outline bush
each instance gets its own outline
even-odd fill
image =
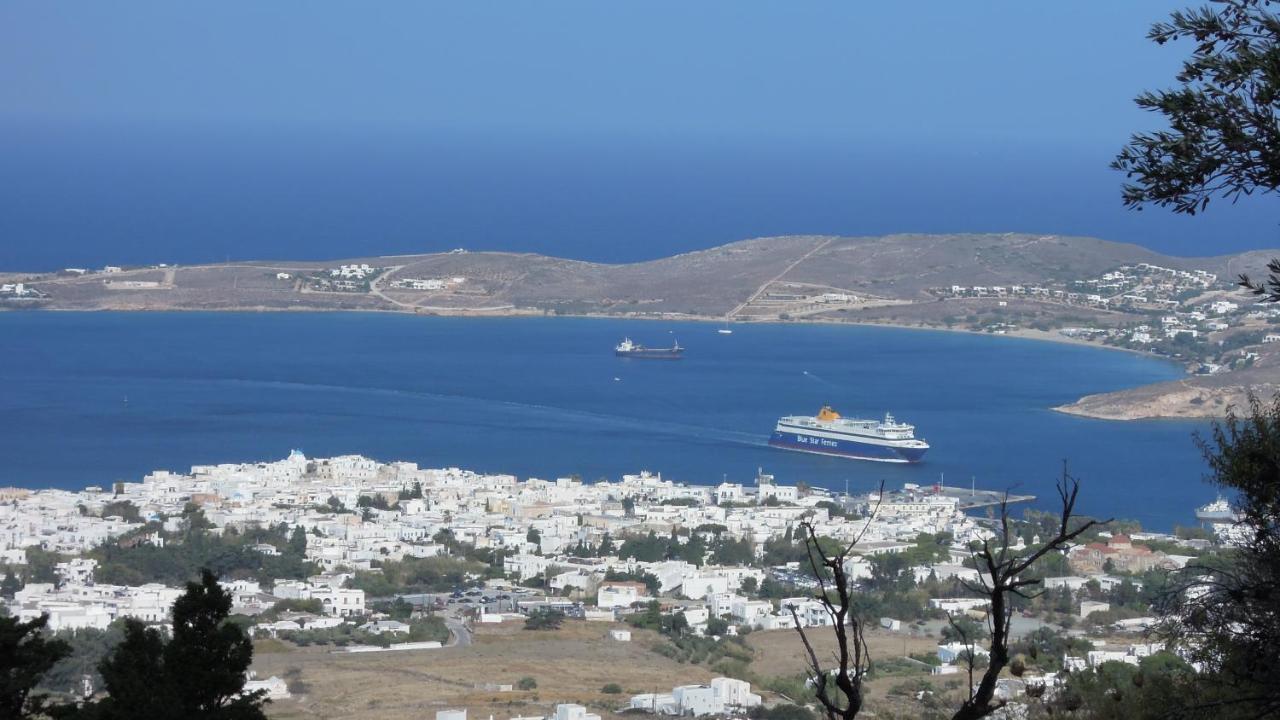
[[[621,694],[623,691],[622,687],[616,683],[608,683],[601,688],[601,693],[606,694]]]
[[[524,691],[529,691],[537,688],[537,681],[532,677],[527,676],[521,678],[517,683],[517,689]]]
[[[302,673],[300,668],[296,667],[290,667],[284,673],[284,678],[287,688],[292,695],[303,695],[308,694],[311,690],[311,685],[302,680]]]
[[[559,610],[547,609],[534,612],[525,620],[525,630],[556,630],[560,628],[565,618],[565,613]]]
[[[389,561],[382,563],[380,571],[357,571],[349,586],[365,590],[367,594],[380,597],[417,592],[444,592],[466,584],[470,575],[483,575],[487,567],[483,564],[469,559],[447,556],[435,556],[426,558],[406,558],[400,561]]]
[[[291,598],[278,601],[273,606],[258,617],[258,621],[269,621],[277,619],[282,613],[291,612],[297,612],[321,614],[325,611],[321,600],[316,598],[306,599],[295,599]]]
[[[892,696],[899,696],[914,697],[917,693],[924,692],[933,692],[933,686],[928,680],[921,678],[916,678],[903,681],[890,687],[888,694]]]

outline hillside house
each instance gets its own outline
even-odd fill
[[[1073,548],[1069,554],[1068,561],[1074,572],[1089,575],[1100,575],[1107,571],[1107,565],[1121,572],[1142,573],[1155,568],[1172,568],[1176,566],[1164,553],[1155,551],[1145,546],[1133,544],[1127,535],[1115,535],[1105,543],[1091,543]]]

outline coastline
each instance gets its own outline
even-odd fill
[[[705,315],[686,315],[658,317],[647,315],[561,312],[557,314],[535,309],[504,309],[497,311],[482,309],[434,309],[428,312],[418,312],[393,308],[353,308],[244,306],[232,308],[202,308],[180,307],[152,308],[80,308],[56,307],[0,308],[0,312],[122,313],[319,313],[388,314],[427,317],[457,317],[478,319],[511,317],[556,319],[561,318],[612,319],[742,325],[814,325],[876,327],[909,330],[954,333],[991,337],[1004,337],[1086,347],[1133,354],[1174,363],[1178,361],[1139,350],[1113,346],[1065,336],[1055,332],[1021,328],[999,334],[990,332],[940,325],[913,324],[872,321],[801,318],[778,320],[735,319],[723,316]]]

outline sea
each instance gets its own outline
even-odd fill
[[[1050,409],[1081,396],[1176,378],[1183,372],[1174,364],[1125,352],[999,336],[874,327],[788,324],[737,324],[725,335],[717,324],[582,318],[452,318],[383,314],[309,313],[148,313],[0,312],[0,485],[72,489],[138,479],[155,469],[186,471],[191,465],[279,460],[295,448],[312,457],[357,453],[377,459],[548,478],[576,475],[589,482],[647,470],[687,484],[750,483],[761,470],[785,484],[801,482],[842,492],[915,484],[1003,490],[1038,496],[1033,506],[1051,510],[1064,466],[1081,481],[1080,512],[1135,519],[1155,530],[1194,523],[1194,509],[1215,496],[1192,435],[1208,430],[1207,422],[1178,420],[1116,422],[1068,416]],[[913,425],[932,446],[923,463],[899,466],[788,452],[765,444],[779,415],[814,413],[826,403],[848,416],[882,417],[886,411]],[[677,362],[615,358],[612,348],[625,337],[656,347],[676,340],[688,350]]]
[[[877,235],[896,233],[1016,232],[1094,236],[1186,256],[1216,255],[1278,244],[1274,207],[1263,197],[1211,204],[1211,211],[1187,218],[1158,208],[1130,211],[1120,202],[1123,175],[1107,168],[1124,137],[1083,144],[1060,144],[1010,140],[951,143],[912,136],[906,143],[854,138],[841,141],[799,138],[752,141],[728,137],[638,138],[462,135],[355,137],[62,127],[45,125],[35,128],[2,128],[0,148],[0,271],[38,271],[118,265],[185,264],[258,259],[327,259],[446,251],[453,248],[530,252],[609,263],[654,259],[753,237],[802,234]]]

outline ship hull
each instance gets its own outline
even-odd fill
[[[821,437],[794,432],[775,431],[769,441],[770,445],[777,448],[813,454],[881,462],[902,463],[914,463],[920,461],[928,449],[927,447],[898,447],[851,439]]]
[[[647,350],[636,351],[634,350],[629,351],[619,350],[615,351],[615,356],[620,357],[642,359],[669,360],[677,360],[682,359],[682,351],[666,349],[658,350]]]

